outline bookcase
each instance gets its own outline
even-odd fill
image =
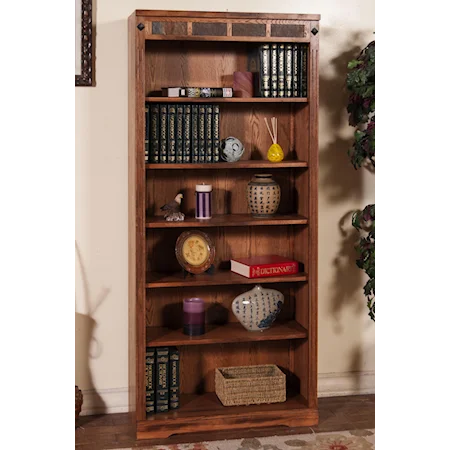
[[[136,10],[129,18],[129,399],[132,421],[137,439],[147,439],[170,443],[172,435],[195,433],[199,439],[212,440],[215,432],[232,430],[237,438],[241,429],[283,426],[311,426],[318,423],[317,383],[317,252],[318,223],[317,212],[318,154],[318,85],[319,15],[238,13]],[[144,156],[145,125],[144,102],[173,103],[220,102],[220,137],[235,136],[243,142],[247,152],[237,163],[146,164]],[[248,71],[250,56],[259,45],[274,42],[307,44],[308,67],[308,96],[301,98],[165,98],[156,95],[164,87],[177,86],[232,87],[234,71]],[[286,375],[287,402],[272,404],[224,407],[214,393],[214,369],[219,367],[275,363]],[[147,416],[145,410],[145,347],[176,346],[180,352],[180,409]],[[257,283],[284,293],[285,303],[280,315],[271,328],[263,332],[248,332],[241,326],[231,312],[231,300]],[[208,233],[216,245],[215,273],[184,277],[175,256],[175,241],[182,231],[200,229]],[[303,265],[298,274],[252,280],[230,272],[228,263],[231,258],[275,254],[296,259]],[[281,202],[277,214],[272,218],[254,219],[249,213],[246,197],[247,184],[255,173],[271,173],[281,187]],[[208,330],[205,335],[190,338],[182,333],[182,304],[185,297],[201,297],[206,301]],[[213,184],[213,219],[205,221],[195,220],[195,184]],[[277,164],[268,161],[265,154],[272,143],[263,119],[278,117],[278,139],[286,158]],[[187,216],[183,222],[166,222],[159,207],[173,199],[179,191],[184,194],[182,210]]]

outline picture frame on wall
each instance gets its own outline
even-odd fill
[[[92,31],[92,0],[75,0],[75,86],[93,86],[93,77],[94,73],[93,66],[93,54]]]

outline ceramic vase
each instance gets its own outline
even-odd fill
[[[232,301],[232,310],[234,315],[245,328],[249,331],[262,331],[270,327],[278,315],[284,303],[284,295],[277,290],[264,288],[260,285],[256,285],[253,289],[238,296]]]
[[[255,174],[252,179],[248,184],[247,191],[247,199],[249,208],[253,217],[258,218],[265,218],[273,216],[277,211],[280,203],[281,193],[280,186],[273,178],[271,174]]]

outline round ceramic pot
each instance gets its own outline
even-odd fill
[[[273,216],[277,211],[280,203],[281,193],[279,184],[273,179],[271,174],[255,174],[252,179],[248,184],[247,191],[247,199],[249,208],[253,217],[258,218],[265,218]]]
[[[238,296],[232,301],[232,310],[234,315],[245,328],[250,331],[262,331],[269,328],[275,320],[281,310],[284,303],[284,295],[277,290],[264,288],[257,284],[253,289]]]

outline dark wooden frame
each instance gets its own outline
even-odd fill
[[[75,75],[75,86],[94,86],[93,77],[94,70],[93,65],[93,46],[92,13],[92,0],[81,0],[81,75]]]

